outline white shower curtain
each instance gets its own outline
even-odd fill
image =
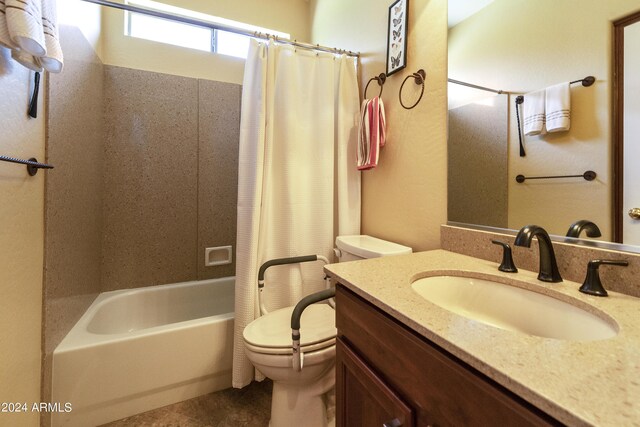
[[[257,305],[257,273],[261,263],[274,258],[319,254],[332,260],[335,235],[358,234],[360,230],[360,176],[356,168],[357,123],[359,100],[355,61],[351,58],[313,52],[275,43],[252,40],[245,68],[243,87],[240,136],[236,269],[233,386],[240,389],[254,379],[254,368],[244,354],[243,328],[260,314]],[[292,267],[274,267],[267,271],[264,294],[267,310],[293,305],[303,296],[324,286],[321,262]]]

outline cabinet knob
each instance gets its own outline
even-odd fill
[[[401,427],[402,425],[401,421],[396,418],[394,418],[394,419],[385,423],[383,423],[383,427]]]
[[[640,220],[640,208],[633,208],[628,211],[628,215],[633,219],[636,220]]]

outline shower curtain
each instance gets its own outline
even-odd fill
[[[257,303],[257,274],[260,264],[273,258],[317,254],[332,259],[335,236],[360,233],[360,176],[356,168],[357,125],[359,101],[355,62],[353,58],[313,52],[275,43],[252,40],[244,72],[241,115],[238,189],[233,387],[244,388],[254,377],[254,368],[244,353],[243,328],[259,315]],[[263,295],[268,311],[296,304],[300,297],[323,288],[322,262],[314,262],[291,267],[279,266],[267,270]]]

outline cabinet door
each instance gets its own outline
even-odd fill
[[[336,322],[339,338],[369,366],[373,368],[379,378],[383,378],[386,386],[402,396],[405,402],[409,404],[413,412],[413,420],[417,426],[494,427],[537,427],[561,424],[544,413],[460,361],[431,342],[420,336],[358,296],[338,284],[336,291]],[[369,424],[343,424],[369,427],[383,425],[376,422]],[[352,411],[348,405],[346,411]],[[373,389],[367,384],[366,389]]]
[[[336,351],[336,357],[337,375],[336,379],[337,407],[337,427],[370,427],[414,427],[414,417],[412,409],[353,351],[349,347],[345,342],[338,337]]]

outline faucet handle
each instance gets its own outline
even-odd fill
[[[512,257],[512,251],[510,245],[506,243],[496,240],[491,240],[492,243],[503,247],[503,256],[502,261],[498,269],[504,272],[514,272],[512,273],[518,272]]]
[[[587,269],[587,274],[583,284],[579,289],[579,291],[590,295],[607,297],[609,295],[602,285],[599,274],[599,266],[602,265],[628,266],[629,262],[622,260],[617,260],[597,259],[589,261]]]

